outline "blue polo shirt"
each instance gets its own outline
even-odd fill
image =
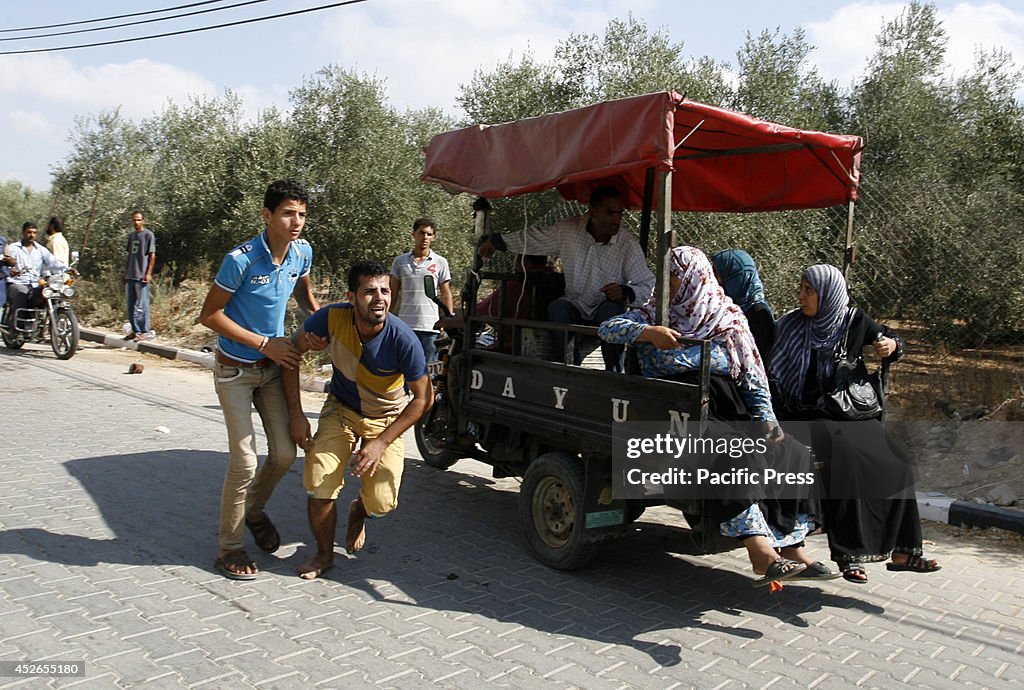
[[[215,280],[215,284],[232,295],[224,309],[225,315],[239,325],[255,333],[269,337],[280,337],[284,335],[284,319],[288,300],[294,289],[298,279],[309,274],[312,260],[312,248],[305,240],[299,239],[291,241],[288,251],[280,266],[274,264],[264,232],[233,249],[225,256]],[[229,357],[244,362],[252,362],[265,358],[259,351],[220,335],[217,342],[218,349]]]

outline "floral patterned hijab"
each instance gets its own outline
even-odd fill
[[[770,372],[780,391],[787,400],[799,400],[804,387],[812,350],[817,350],[817,366],[818,380],[823,383],[831,377],[834,367],[834,351],[844,333],[849,304],[847,285],[841,271],[833,265],[817,264],[806,269],[802,275],[816,292],[818,297],[818,313],[812,317],[805,316],[798,308],[788,313],[778,321],[775,341],[770,358]]]
[[[730,374],[735,381],[746,380],[755,385],[767,387],[767,376],[743,312],[724,292],[717,280],[710,262],[704,253],[694,247],[682,246],[671,250],[670,274],[681,282],[670,301],[668,326],[680,332],[684,337],[713,340],[725,348],[728,357]],[[639,310],[650,324],[655,323],[656,302],[653,295],[646,305]]]

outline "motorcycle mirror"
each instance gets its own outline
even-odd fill
[[[427,297],[432,301],[434,301],[438,298],[436,290],[436,284],[432,275],[425,275],[423,279],[424,291]]]
[[[425,275],[423,279],[424,292],[428,298],[440,308],[442,314],[447,317],[451,317],[452,313],[448,310],[446,306],[437,295],[436,284],[435,278],[431,275]]]
[[[77,251],[72,251],[70,255],[71,260],[73,263],[78,261],[80,257],[80,253]]]

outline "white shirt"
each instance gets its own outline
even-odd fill
[[[399,280],[401,284],[399,318],[416,331],[435,332],[434,325],[438,320],[439,312],[438,306],[427,297],[423,287],[423,276],[432,275],[435,280],[435,288],[440,295],[440,286],[451,281],[449,265],[445,258],[431,251],[424,261],[417,263],[410,252],[400,255],[394,259],[389,275]]]
[[[53,272],[64,269],[65,265],[58,260],[43,246],[37,242],[32,245],[31,251],[19,241],[7,245],[8,253],[16,259],[16,265],[11,268],[11,275],[7,280],[12,283],[23,284],[32,284],[38,281],[41,276],[44,267]],[[18,275],[14,275],[16,269]]]
[[[636,305],[645,304],[653,291],[656,278],[649,268],[637,238],[628,229],[622,228],[606,243],[597,242],[587,231],[588,215],[564,219],[550,226],[501,235],[508,251],[526,254],[554,255],[561,258],[566,282],[565,297],[577,307],[585,318],[591,318],[595,310],[606,298],[600,289],[611,282],[629,286],[634,291]]]

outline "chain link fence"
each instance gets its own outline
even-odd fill
[[[911,341],[915,376],[905,376],[896,386],[897,393],[915,397],[914,405],[931,408],[952,399],[955,405],[994,408],[1013,399],[1017,408],[1024,399],[1024,196],[1008,197],[980,190],[965,196],[936,185],[889,184],[867,180],[862,184],[853,217],[855,260],[848,270],[851,298],[879,321],[890,323]],[[837,208],[750,214],[674,213],[673,222],[677,245],[689,244],[711,253],[726,248],[744,248],[754,257],[776,316],[797,307],[796,292],[804,267],[824,261],[843,268],[847,242],[848,208]],[[587,211],[584,205],[556,200],[553,196],[545,200],[497,202],[493,230],[506,232],[549,223]],[[639,233],[640,214],[629,213],[623,224]],[[511,270],[510,258],[497,254],[495,270]],[[655,240],[652,233],[649,250],[652,261]]]

